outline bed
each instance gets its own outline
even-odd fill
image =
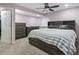
[[[48,28],[38,29],[31,31],[28,36],[29,40],[29,43],[34,46],[35,46],[40,49],[50,54],[55,55],[65,55],[63,54],[67,55],[71,55],[77,52],[75,45],[75,43],[77,36],[75,32],[75,21],[74,20],[72,21],[52,21],[48,22]]]

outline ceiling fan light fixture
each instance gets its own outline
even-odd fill
[[[69,5],[70,4],[65,4],[65,7],[68,7]]]
[[[39,17],[41,16],[37,14],[36,16]]]

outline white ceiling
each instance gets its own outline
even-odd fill
[[[36,9],[39,8],[44,8],[44,4],[42,3],[17,3],[15,4],[26,8],[31,9],[33,10],[41,13],[44,14],[43,9]],[[56,11],[66,9],[74,7],[79,6],[79,3],[53,3],[49,3],[49,6],[57,5],[61,6],[57,8],[54,8],[52,9]],[[70,6],[66,7],[65,7],[65,4],[68,4]],[[48,9],[47,13],[51,12],[49,11]]]
[[[15,13],[17,14],[29,16],[30,18],[30,16],[33,17],[44,17],[44,16],[39,14],[33,13],[26,11],[21,10],[17,9],[15,9]]]

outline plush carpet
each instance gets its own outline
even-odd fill
[[[12,44],[8,44],[2,43],[0,41],[0,55],[48,55],[48,54],[41,50],[33,46],[28,43],[28,39],[27,38],[24,38],[16,40],[14,44],[10,45]]]

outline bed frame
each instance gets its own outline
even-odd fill
[[[48,53],[48,54],[55,55],[64,55],[64,54],[60,49],[55,46],[51,44],[49,44],[45,42],[44,42],[37,38],[31,38],[33,37],[29,38],[29,44],[30,44]],[[73,30],[75,30],[75,21],[74,20],[70,21],[52,21],[48,22],[48,27],[49,29],[51,25],[53,29],[53,25],[58,25],[58,26],[62,24],[73,26]]]
[[[40,49],[41,50],[42,50],[48,53],[48,54],[55,55],[64,55],[64,53],[55,46],[51,44],[49,44],[45,42],[40,40],[41,39],[35,38],[29,38],[29,44],[30,44]]]

